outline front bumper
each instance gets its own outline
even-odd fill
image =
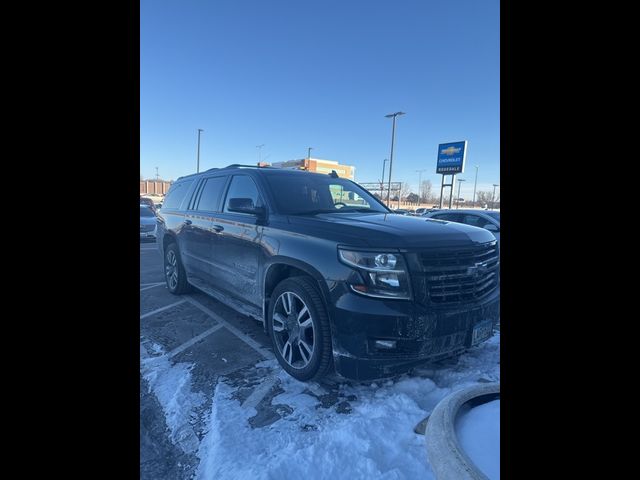
[[[481,324],[495,326],[500,320],[499,286],[484,299],[464,304],[427,307],[410,301],[377,299],[362,296],[352,292],[343,285],[335,288],[332,293],[334,307],[331,312],[334,361],[337,372],[345,377],[358,380],[381,378],[405,372],[417,365],[461,354],[471,346],[474,327]],[[376,340],[395,341],[395,348],[381,348],[375,344]]]

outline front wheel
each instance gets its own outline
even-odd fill
[[[267,327],[278,362],[290,375],[300,381],[317,380],[328,372],[332,363],[331,333],[327,312],[319,290],[314,281],[308,277],[293,277],[284,280],[276,287],[271,297],[267,321]]]
[[[169,292],[176,295],[186,293],[189,289],[189,285],[187,282],[186,273],[181,261],[177,245],[175,243],[171,243],[166,247],[164,258],[164,262],[165,278]]]

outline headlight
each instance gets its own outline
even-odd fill
[[[350,285],[354,291],[368,296],[401,299],[410,299],[410,293],[407,268],[404,259],[400,253],[393,253],[369,252],[339,249],[339,257],[342,262],[359,270],[364,281],[363,283]]]

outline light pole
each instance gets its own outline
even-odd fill
[[[314,147],[308,147],[308,152],[307,159],[310,159],[310,153],[313,148]]]
[[[477,184],[477,180],[478,170],[479,166],[477,164],[475,167],[476,169],[474,185],[473,200],[473,207],[475,208],[476,189]]]
[[[458,192],[456,205],[456,209],[460,208],[459,207],[460,201],[460,195],[461,183],[466,180],[464,179],[457,179],[459,185],[458,188]]]
[[[156,181],[158,181],[159,177],[158,171],[158,167],[157,166],[155,167],[156,171]]]
[[[404,115],[404,112],[396,112],[392,114],[385,115],[386,118],[393,118],[392,129],[392,136],[391,147],[390,160],[389,177],[388,186],[387,205],[389,205],[390,199],[390,189],[392,170],[393,155],[395,136],[395,131],[396,117],[400,115]]]
[[[255,147],[258,149],[258,164],[259,166],[262,162],[261,155],[261,150],[265,145],[266,144],[262,144]]]
[[[381,199],[382,201],[383,193],[383,187],[385,179],[385,172],[386,162],[390,161],[388,159],[384,159],[383,162],[383,168],[381,184]]]
[[[200,136],[203,129],[198,129],[198,138],[197,157],[197,173],[199,173],[200,157]]]
[[[417,203],[421,204],[422,202],[422,189],[421,176],[422,172],[427,171],[427,169],[420,169],[422,170],[417,170],[415,171],[419,173],[419,185],[418,183],[419,202]]]
[[[493,184],[494,190],[493,188],[492,201],[492,210],[495,209],[495,189],[500,185],[498,184]]]

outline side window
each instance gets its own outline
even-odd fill
[[[179,208],[186,195],[193,180],[191,180],[173,184],[166,196],[163,203],[163,210],[170,209],[175,209]]]
[[[228,213],[229,200],[233,198],[241,198],[250,199],[254,206],[261,206],[263,203],[254,181],[249,177],[245,175],[237,175],[233,177],[226,196],[224,211]]]
[[[477,215],[467,214],[468,215],[464,215],[462,222],[469,225],[478,227],[483,228],[489,221]]]
[[[460,215],[457,214],[447,213],[438,216],[435,218],[442,220],[453,222],[461,222]]]
[[[207,178],[203,187],[196,210],[201,211],[212,211],[216,212],[219,211],[220,204],[220,200],[227,178],[226,176]]]

